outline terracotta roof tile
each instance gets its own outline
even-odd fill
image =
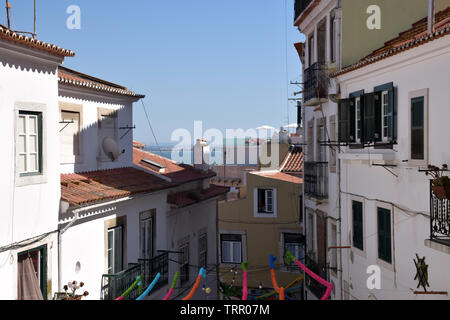
[[[197,192],[187,191],[183,192],[175,193],[168,195],[167,202],[179,208],[185,207],[206,200],[211,199],[215,197],[227,194],[231,188],[215,185],[211,185],[210,188],[201,190],[201,192]]]
[[[20,34],[0,24],[0,39],[2,39],[17,43],[40,50],[45,51],[58,56],[67,57],[72,57],[76,55],[73,51],[61,48],[61,47],[38,40],[31,37]]]
[[[293,174],[289,174],[277,171],[260,171],[256,172],[252,172],[249,174],[253,174],[264,177],[278,180],[292,183],[301,184],[303,183],[303,179],[298,176]]]
[[[287,155],[285,159],[281,168],[281,172],[286,173],[299,173],[303,171],[303,152],[302,147],[298,146],[292,146],[290,151]]]
[[[436,14],[435,25],[435,32],[430,35],[427,32],[428,25],[427,22],[427,16],[413,24],[411,28],[401,33],[395,38],[385,43],[384,46],[374,51],[369,55],[358,62],[332,74],[331,77],[335,77],[358,69],[408,50],[425,44],[429,42],[450,34],[450,6],[447,9],[443,10]]]
[[[175,183],[184,183],[198,180],[211,178],[217,175],[212,171],[203,172],[189,165],[182,164],[178,164],[171,160],[163,157],[135,147],[133,150],[133,158],[134,164],[144,169],[149,170],[155,173],[163,175],[171,179]],[[144,162],[143,160],[148,160],[159,165],[159,168],[149,163]]]
[[[69,202],[70,206],[82,205],[120,198],[135,194],[153,192],[172,187],[174,185],[162,179],[135,168],[122,168],[118,169],[75,174],[65,174],[61,175],[61,194],[62,200]]]
[[[58,72],[59,82],[65,84],[80,87],[86,88],[98,91],[121,95],[139,98],[143,98],[146,96],[137,94],[129,90],[125,87],[97,78],[60,66]]]

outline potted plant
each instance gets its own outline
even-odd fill
[[[82,298],[87,296],[89,295],[88,291],[86,291],[81,295],[77,295],[76,292],[78,290],[84,286],[84,285],[83,281],[78,284],[77,280],[72,282],[69,282],[67,286],[66,284],[63,289],[64,289],[65,293],[58,293],[57,296],[58,296],[58,300],[82,300]]]
[[[438,199],[450,199],[450,178],[447,176],[443,176],[443,172],[448,170],[448,165],[444,164],[441,169],[438,167],[431,165],[427,166],[430,171],[426,171],[426,175],[431,175],[433,179],[432,184],[432,188],[433,192]]]

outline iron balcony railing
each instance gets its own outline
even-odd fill
[[[328,198],[328,162],[304,162],[304,182],[305,194],[314,197],[318,199],[324,199]]]
[[[295,1],[294,10],[294,23],[297,19],[302,13],[309,5],[312,1],[313,0],[297,0]]]
[[[315,295],[318,300],[326,293],[327,288],[316,280],[311,277],[306,273],[305,281],[306,287]],[[310,256],[306,254],[305,259],[305,265],[313,272],[323,279],[328,280],[326,269],[318,263]]]
[[[168,253],[164,253],[152,259],[139,259],[138,263],[130,264],[128,269],[116,274],[106,274],[102,276],[101,291],[101,300],[113,300],[121,296],[127,289],[131,287],[138,277],[142,275],[142,287],[144,291],[147,288],[159,272],[161,275],[160,279],[153,290],[156,290],[168,284]],[[132,300],[136,300],[140,295],[138,286],[128,295],[127,299]]]
[[[303,93],[304,97],[304,101],[307,102],[313,99],[328,98],[328,91],[329,77],[327,71],[327,67],[325,63],[320,62],[316,62],[304,71],[304,88]]]
[[[450,245],[450,199],[441,199],[437,198],[430,187],[431,210],[430,223],[430,236],[431,240],[436,240],[441,242],[445,242],[446,244]]]

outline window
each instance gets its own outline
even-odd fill
[[[308,254],[310,254],[314,252],[314,238],[315,240],[314,233],[315,235],[314,228],[314,215],[310,213],[308,213],[307,227],[306,231],[307,237],[307,248]]]
[[[309,67],[311,67],[314,62],[314,54],[315,50],[314,45],[314,34],[309,37],[308,55],[309,53]]]
[[[18,132],[17,152],[18,162],[18,171],[21,176],[34,175],[38,175],[42,174],[42,113],[40,112],[19,111],[17,122]]]
[[[396,139],[396,106],[394,96],[395,91],[392,83],[388,83],[374,88],[374,92],[365,94],[362,90],[350,95],[349,99],[343,99],[339,101],[338,110],[339,122],[338,126],[340,142],[355,143],[361,143],[394,142]]]
[[[391,211],[387,209],[382,208],[378,208],[378,258],[386,262],[392,263],[392,249],[391,228]]]
[[[199,262],[199,267],[207,268],[207,234],[201,234],[199,238]]]
[[[257,192],[257,213],[260,214],[273,214],[274,212],[274,190],[272,189],[258,189]]]
[[[329,247],[333,247],[334,248],[330,250],[331,257],[330,258],[330,266],[332,269],[332,270],[336,272],[337,268],[337,249],[335,248],[337,245],[337,228],[335,224],[331,224],[331,228],[330,241]]]
[[[304,236],[300,234],[285,233],[283,234],[284,248],[284,255],[286,255],[286,252],[289,251],[300,261],[303,262],[304,258]],[[292,261],[291,266],[293,266],[296,264]]]
[[[141,259],[149,259],[153,258],[154,244],[154,216],[153,211],[147,211],[149,212],[144,212],[140,214],[140,255]]]
[[[18,266],[18,300],[38,300],[42,299],[47,300],[47,247],[45,244],[44,246],[18,254],[17,264]]]
[[[103,109],[99,109],[98,114],[98,140],[100,157],[101,161],[111,161],[108,155],[105,154],[103,150],[103,143],[104,139],[109,138],[117,141],[117,112],[113,110]]]
[[[229,264],[238,264],[242,263],[242,235],[236,234],[221,234],[221,259],[222,263]]]
[[[308,124],[307,141],[307,152],[308,160],[310,161],[314,161],[314,120],[310,120]]]
[[[189,281],[189,242],[185,242],[179,249],[180,253],[179,252],[180,272],[180,281],[182,285]]]
[[[335,24],[334,15],[332,14],[330,14],[330,35],[329,33],[330,41],[330,54],[331,62],[336,62],[335,49]]]
[[[425,126],[424,116],[425,114],[424,105],[425,97],[419,97],[411,99],[411,159],[416,160],[425,160],[425,146],[424,136]]]
[[[330,150],[330,171],[332,172],[336,172],[337,158],[337,148],[335,147],[331,147]],[[337,140],[336,139],[336,116],[331,116],[330,119],[330,131],[329,129],[330,140],[332,143]]]
[[[360,249],[362,251],[364,251],[364,239],[363,216],[363,203],[358,201],[353,201],[352,203],[353,219],[353,247]]]
[[[116,274],[123,270],[123,227],[121,226],[108,229],[108,274]]]
[[[325,118],[323,118],[318,121],[317,132],[317,158],[319,162],[326,162],[327,157],[326,156],[327,147],[324,145],[327,140],[326,131],[326,127]]]
[[[80,155],[80,112],[65,111],[61,111],[60,133],[61,159],[63,163],[68,161],[68,159],[72,159],[76,156]]]

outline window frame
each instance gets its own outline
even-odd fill
[[[287,244],[294,244],[298,246],[303,254],[303,258],[300,258],[299,261],[303,262],[302,259],[304,259],[305,255],[305,246],[306,242],[305,240],[305,236],[298,231],[291,231],[285,230],[287,231],[282,231],[280,232],[281,238],[282,252],[281,253],[284,258],[286,255],[287,248],[286,247]],[[285,271],[297,271],[299,270],[297,266],[293,263],[290,265],[288,265],[286,259],[284,259],[284,267]],[[299,242],[287,241],[286,240],[286,236],[297,236],[300,238]],[[296,257],[294,252],[290,252],[295,256],[293,257],[299,258],[297,257]]]
[[[18,114],[17,123],[18,123],[20,118],[23,116],[25,120],[25,132],[22,133],[18,131],[17,138],[18,140],[21,136],[25,136],[25,151],[24,153],[26,161],[26,170],[23,172],[19,172],[20,177],[37,176],[42,175],[43,168],[42,161],[43,163],[42,154],[43,156],[42,147],[43,142],[42,129],[42,112],[29,111],[25,110],[19,110]],[[37,152],[31,152],[27,149],[29,142],[30,136],[36,136],[37,144]],[[37,171],[29,171],[28,168],[30,165],[30,158],[31,154],[36,154],[37,158]],[[34,134],[30,133],[29,128],[29,122],[32,118],[36,118],[36,133]],[[20,156],[21,152],[16,151],[16,157]]]
[[[267,187],[263,186],[259,186],[259,187],[254,188],[254,217],[257,218],[276,218],[277,216],[277,188],[272,187],[268,186]],[[271,202],[272,208],[272,212],[260,212],[259,208],[260,192],[260,191],[264,191],[265,193],[265,206],[266,210],[269,205],[268,202],[269,196],[268,198],[268,193],[271,192],[272,194],[272,204]]]
[[[40,279],[39,279],[42,295],[44,300],[48,300],[47,290],[48,270],[48,249],[47,244],[41,246],[24,251],[17,253],[17,261],[19,261],[20,257],[26,255],[37,252],[39,255],[40,271],[39,269],[40,275]]]
[[[208,265],[208,234],[205,232],[202,233],[201,232],[198,238],[198,253],[199,267],[202,267],[206,269]],[[205,246],[204,250],[200,250],[202,249],[201,243],[202,239],[205,239]],[[202,260],[206,261],[205,262],[204,265],[202,265]]]
[[[366,241],[364,241],[365,230],[364,225],[365,227],[365,222],[364,211],[365,213],[364,206],[364,202],[359,199],[351,199],[352,217],[352,248],[359,250],[361,252],[365,252],[365,249]],[[355,236],[356,232],[355,227],[355,212],[354,208],[356,203],[361,204],[361,226],[360,226],[362,234],[361,236],[362,244],[362,248],[358,246],[359,245],[355,243]]]
[[[393,220],[393,208],[385,205],[378,204],[375,206],[376,210],[376,222],[377,230],[376,228],[377,234],[377,260],[379,264],[387,268],[392,268],[394,264],[394,254],[393,245],[394,247],[393,229],[394,225]],[[379,213],[380,215],[380,210],[384,211],[388,211],[390,214],[389,218],[390,228],[390,261],[385,260],[384,257],[380,257],[380,226],[379,224],[380,220]]]
[[[178,248],[179,254],[179,258],[180,266],[179,264],[180,276],[180,285],[182,285],[189,282],[190,278],[190,242],[191,241],[187,240],[182,243],[181,243]]]
[[[243,253],[243,236],[240,234],[225,233],[221,233],[220,236],[220,244],[221,256],[220,258],[221,264],[232,265],[237,265],[241,264],[244,260]],[[224,261],[223,248],[223,244],[224,242],[234,244],[240,244],[240,261]],[[240,237],[240,241],[224,240],[223,237],[225,236],[233,236]],[[230,254],[231,260],[234,260],[233,250],[234,246],[232,245],[229,247],[231,248],[231,252]]]
[[[428,164],[429,156],[429,88],[409,92],[408,97],[408,164],[414,166],[425,166]],[[424,159],[413,159],[412,156],[412,116],[411,112],[412,106],[412,101],[417,98],[421,98],[422,96],[424,99]]]
[[[125,231],[124,233],[124,228],[122,225],[118,225],[107,229],[107,236],[108,240],[107,245],[107,274],[116,274],[124,270],[124,237]],[[120,270],[116,270],[116,248],[116,232],[119,232],[120,229],[121,240],[120,247],[121,245],[120,252],[121,256],[120,263]],[[112,261],[109,258],[110,245],[109,244],[109,235],[111,231],[113,236],[111,251],[112,250],[113,251],[112,256]],[[111,262],[113,264],[111,267]],[[108,270],[112,270],[111,272]]]
[[[78,113],[79,115],[78,141],[78,155],[65,155],[61,154],[61,158],[60,163],[63,164],[78,164],[83,163],[84,159],[83,158],[83,139],[82,135],[83,131],[83,105],[79,104],[75,104],[64,102],[59,102],[59,109],[60,119],[62,119],[62,112]]]

